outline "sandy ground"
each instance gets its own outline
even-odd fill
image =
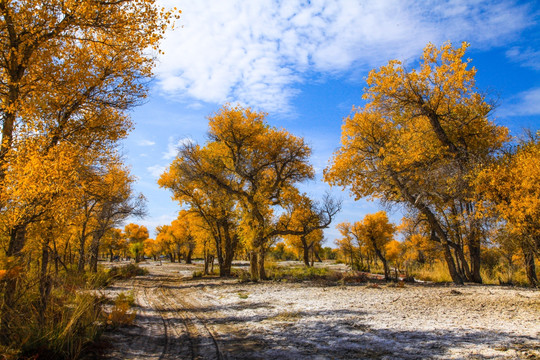
[[[236,279],[205,278],[192,279],[191,275],[199,266],[163,263],[161,267],[152,262],[143,265],[151,271],[148,275],[117,283],[107,290],[107,295],[112,296],[121,291],[135,293],[137,315],[135,324],[106,334],[106,339],[113,345],[103,356],[108,359],[430,359],[540,359],[540,290],[488,286],[465,286],[407,285],[403,287],[364,284],[339,286],[314,282],[291,283],[268,282],[241,283]]]

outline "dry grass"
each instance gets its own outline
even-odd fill
[[[45,312],[40,309],[39,293],[37,285],[29,286],[36,283],[37,274],[33,272],[25,273],[20,283],[28,287],[18,289],[16,305],[10,311],[9,334],[3,338],[3,342],[0,346],[0,359],[23,359],[28,358],[51,359],[77,359],[100,337],[106,326],[119,326],[131,323],[134,319],[135,314],[130,310],[134,300],[132,295],[122,294],[115,299],[110,312],[104,314],[103,307],[108,300],[89,290],[102,288],[117,278],[125,278],[140,274],[146,271],[133,265],[107,271],[101,269],[96,273],[80,273],[72,271],[58,273],[53,279],[53,284]]]
[[[452,282],[452,279],[447,268],[446,264],[439,261],[435,261],[432,265],[426,265],[421,268],[413,270],[409,273],[416,279],[424,281],[428,281],[441,283],[448,282]]]

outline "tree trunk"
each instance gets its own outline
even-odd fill
[[[39,285],[40,300],[39,307],[39,321],[41,325],[44,325],[45,317],[46,312],[51,289],[51,279],[48,273],[49,255],[48,240],[42,243],[42,248],[41,267]]]
[[[252,250],[251,252],[250,250],[250,271],[251,281],[258,281],[259,279],[259,275],[258,262],[257,255],[256,251]]]
[[[534,253],[527,244],[523,244],[522,247],[525,263],[527,277],[530,285],[536,288],[539,284],[538,279],[536,273],[536,268],[535,264]]]
[[[320,256],[319,251],[315,251],[314,249],[314,254],[318,262],[322,263],[323,261]]]
[[[85,250],[85,246],[87,234],[86,233],[86,225],[83,225],[79,242],[79,256],[77,269],[79,273],[84,271],[85,263],[85,255],[86,257]]]
[[[261,246],[261,248],[259,250],[258,258],[259,278],[262,280],[266,280],[267,278],[265,270],[264,262],[265,260],[265,253]]]
[[[467,279],[467,281],[474,282],[474,278],[464,254],[463,249],[460,245],[454,247],[454,251],[456,255],[456,260],[458,264],[459,273],[460,275],[464,280]]]
[[[426,218],[432,231],[431,237],[433,241],[439,236],[439,242],[443,245],[445,259],[447,263],[450,274],[454,283],[459,284],[463,284],[464,280],[459,274],[457,270],[449,247],[447,235],[441,226],[435,215],[427,205],[420,201],[418,197],[411,195],[407,188],[395,173],[391,175],[398,186],[401,193],[407,201],[410,204],[420,211]],[[430,121],[434,121],[431,118]]]
[[[193,247],[191,246],[189,246],[188,251],[186,257],[186,264],[192,264]]]
[[[225,230],[226,230],[225,234],[224,265],[224,271],[223,276],[231,276],[232,263],[234,259],[237,249],[239,238],[237,234],[233,234],[232,237],[229,230],[229,226],[227,223]],[[221,271],[220,274],[221,277]]]
[[[208,275],[209,274],[208,270],[209,264],[209,251],[205,248],[203,252],[204,262],[204,268],[203,273],[204,275]]]
[[[384,271],[385,281],[389,281],[391,280],[389,267],[386,259],[382,253],[378,248],[379,247],[375,247],[375,252],[377,256],[381,261],[383,265],[384,269]]]
[[[54,259],[55,271],[55,275],[58,275],[59,271],[59,255],[57,251],[56,241],[54,237],[53,236],[52,242],[53,240],[53,249],[54,255],[53,253]]]
[[[89,251],[89,261],[90,271],[94,273],[97,273],[98,258],[100,241],[103,235],[102,231],[97,230],[93,233],[92,240]]]
[[[475,234],[473,238],[468,243],[470,258],[471,274],[471,280],[475,283],[482,284],[482,279],[480,270],[481,264],[481,252],[480,239]]]
[[[453,256],[452,256],[450,248],[447,242],[443,242],[442,244],[443,246],[444,254],[447,265],[452,279],[455,284],[461,285],[465,282],[464,281],[463,277],[458,273]]]
[[[225,260],[223,253],[223,248],[222,243],[223,239],[222,239],[221,235],[215,235],[214,238],[215,244],[218,263],[218,264],[220,271],[220,276],[227,276],[224,274]]]
[[[301,236],[301,240],[303,251],[303,260],[306,267],[310,267],[309,256],[309,249],[310,249],[305,238],[305,236]]]
[[[228,252],[224,255],[227,255],[223,258],[223,262],[224,263],[220,264],[220,277],[227,277],[231,276],[231,270],[233,257],[232,259],[232,252]]]
[[[14,311],[18,280],[18,276],[9,276],[4,282],[4,296],[1,309],[0,326],[0,336],[5,340],[9,339],[10,330],[9,329],[10,318]],[[22,252],[26,239],[26,225],[21,225],[11,229],[8,247],[6,254],[7,257],[13,257],[14,261],[8,270],[13,270],[17,273],[19,266],[22,270],[23,265]]]

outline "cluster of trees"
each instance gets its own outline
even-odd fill
[[[14,318],[18,313],[38,314],[42,322],[46,317],[49,299],[58,281],[53,277],[63,271],[96,271],[99,248],[111,229],[130,215],[141,215],[144,211],[144,198],[134,193],[132,186],[134,181],[117,150],[118,141],[126,136],[132,125],[127,111],[142,101],[146,93],[145,85],[154,65],[153,60],[148,54],[149,49],[158,50],[157,46],[173,14],[162,11],[153,0],[98,1],[30,0],[20,1],[0,0],[0,115],[2,131],[0,149],[0,339],[5,344],[16,338],[15,327],[24,322]],[[23,301],[34,292],[38,293],[37,310],[20,310],[19,306],[35,306]]]
[[[340,203],[327,196],[318,203],[298,190],[297,184],[313,178],[314,172],[308,161],[311,151],[302,138],[293,135],[282,129],[276,129],[265,122],[266,114],[247,108],[226,105],[209,118],[209,139],[203,146],[193,143],[184,144],[179,150],[178,155],[159,180],[160,186],[171,190],[174,198],[195,218],[194,222],[208,234],[203,242],[209,251],[217,257],[221,275],[226,276],[230,275],[232,261],[239,249],[247,252],[250,260],[250,273],[253,280],[266,278],[264,262],[270,246],[280,237],[288,236],[303,248],[306,262],[320,235],[320,230],[329,226],[334,216],[340,209]]]
[[[364,98],[366,102],[365,106],[353,109],[353,114],[344,120],[341,145],[325,172],[325,180],[331,184],[348,188],[356,198],[367,197],[379,199],[388,204],[397,204],[407,209],[413,223],[427,230],[425,236],[439,246],[453,281],[460,284],[466,281],[481,283],[482,245],[519,248],[523,254],[529,282],[533,285],[538,285],[534,258],[539,259],[540,241],[540,198],[539,143],[537,134],[518,146],[512,142],[507,129],[489,120],[493,106],[475,86],[475,69],[469,67],[469,60],[463,60],[468,44],[464,43],[457,49],[448,43],[439,48],[429,44],[424,50],[418,69],[409,70],[400,62],[394,60],[369,74]]]
[[[374,214],[369,214],[362,220],[354,223],[344,222],[337,225],[342,238],[335,241],[341,251],[347,262],[354,269],[365,270],[369,272],[371,269],[371,264],[377,260],[381,261],[384,269],[385,280],[390,280],[390,269],[389,258],[393,259],[397,242],[394,238],[396,228],[389,220],[386,212],[381,211]]]

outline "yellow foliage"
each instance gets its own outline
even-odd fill
[[[480,172],[476,181],[476,190],[482,194],[486,201],[484,207],[489,215],[494,213],[502,218],[507,222],[508,230],[512,233],[519,236],[540,236],[540,141],[534,139],[521,146],[513,153],[505,155]]]

